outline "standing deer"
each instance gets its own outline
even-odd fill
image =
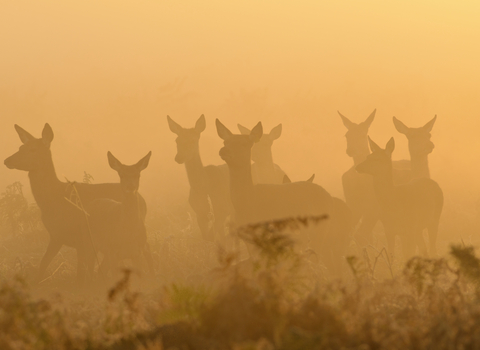
[[[332,249],[330,253],[326,254],[331,254],[330,259],[335,260],[335,256],[341,256],[344,252],[349,242],[350,237],[353,230],[353,220],[351,211],[346,203],[341,199],[336,197],[332,197],[331,210],[331,216],[330,231],[335,232],[344,233],[339,235],[338,234],[335,244],[337,249]],[[285,174],[283,181],[284,184],[292,183],[291,179]],[[315,173],[305,181],[312,184],[315,177]],[[350,234],[344,234],[348,232]]]
[[[395,236],[399,235],[402,242],[404,257],[408,259],[415,254],[416,245],[422,254],[427,255],[427,250],[422,233],[424,229],[428,229],[430,255],[436,255],[436,243],[439,221],[443,206],[443,192],[435,181],[427,178],[420,178],[401,185],[394,185],[393,176],[393,169],[391,157],[395,147],[393,136],[388,142],[385,149],[381,148],[369,138],[369,142],[372,152],[363,162],[356,166],[357,172],[373,176],[374,190],[380,206],[380,218],[385,229],[389,254],[393,256],[394,250]]]
[[[302,216],[330,214],[331,217],[336,215],[332,210],[332,198],[328,192],[320,186],[309,182],[297,182],[285,184],[254,184],[252,178],[251,151],[254,144],[260,141],[263,134],[263,128],[260,122],[254,127],[249,135],[235,135],[217,119],[216,122],[217,132],[220,138],[224,140],[224,146],[219,153],[228,166],[230,179],[230,191],[232,203],[235,210],[235,218],[239,226],[246,224]],[[335,232],[321,224],[311,236],[311,242],[313,249],[323,257],[325,263],[332,272],[339,268],[341,248],[337,242],[343,242],[342,236],[348,236],[349,232]],[[330,260],[333,251],[335,257],[334,261]],[[329,226],[336,219],[329,220]]]
[[[37,139],[18,125],[14,125],[22,143],[18,152],[7,158],[4,162],[9,169],[16,169],[28,172],[32,193],[41,212],[42,221],[50,236],[49,242],[45,253],[41,260],[38,273],[39,280],[43,277],[49,264],[64,244],[77,250],[77,278],[80,282],[84,280],[87,271],[93,271],[94,263],[94,251],[91,240],[87,233],[85,216],[82,211],[67,201],[66,197],[70,197],[72,190],[72,184],[59,181],[55,171],[50,146],[54,136],[53,131],[49,124],[45,124],[42,133],[42,137]],[[122,192],[120,184],[95,184],[75,183],[74,185],[84,206],[96,198],[110,198],[118,201],[122,201]],[[143,198],[139,196],[139,206],[146,213],[146,204]]]
[[[272,149],[273,142],[281,136],[282,130],[282,124],[279,124],[271,130],[269,134],[264,133],[259,142],[254,144],[251,152],[253,164],[252,165],[252,178],[254,184],[279,184],[283,183],[284,176],[286,176],[285,172],[276,164],[273,162]],[[237,123],[238,128],[242,135],[249,135],[252,131]]]
[[[225,221],[230,214],[232,210],[229,197],[228,169],[225,165],[217,166],[203,166],[199,150],[199,144],[200,134],[206,129],[205,115],[201,115],[197,121],[194,128],[190,129],[184,128],[167,116],[167,119],[170,130],[177,135],[176,143],[177,147],[176,162],[180,164],[185,164],[188,180],[190,185],[189,202],[196,215],[198,224],[204,240],[213,240],[216,233],[219,238],[223,238]],[[209,197],[212,205],[214,216],[214,229],[210,228],[210,208]]]
[[[412,178],[430,178],[430,173],[428,163],[428,155],[434,150],[434,145],[431,140],[431,131],[436,120],[436,114],[433,119],[426,123],[423,127],[413,128],[408,127],[402,122],[395,117],[393,117],[393,122],[397,131],[407,136],[410,155]]]
[[[140,180],[140,173],[148,166],[151,154],[150,152],[134,165],[127,166],[118,161],[109,151],[107,155],[109,164],[119,175],[123,200],[119,201],[108,198],[95,199],[85,207],[89,215],[89,222],[96,248],[105,254],[106,265],[110,268],[117,266],[121,260],[131,258],[136,266],[140,269],[140,260],[142,253],[147,261],[150,273],[154,273],[153,261],[148,243],[145,222],[145,207],[141,205],[142,199],[138,192]]]
[[[374,192],[372,180],[370,176],[363,174],[359,174],[355,169],[356,166],[365,160],[370,153],[368,145],[368,131],[375,117],[376,110],[374,110],[364,122],[357,124],[351,121],[338,111],[344,125],[348,129],[346,135],[347,147],[346,151],[347,155],[353,158],[353,166],[346,172],[342,175],[342,183],[346,202],[352,212],[354,225],[358,225],[355,236],[361,242],[372,242],[372,231],[379,219],[379,212],[378,203]],[[408,161],[396,161],[393,163],[394,171],[394,183],[399,184],[408,182],[411,178],[410,165]]]

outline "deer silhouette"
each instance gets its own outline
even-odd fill
[[[268,134],[264,133],[259,141],[253,145],[251,154],[253,163],[252,166],[252,178],[254,184],[281,184],[286,174],[273,160],[272,149],[273,142],[281,136],[282,130],[282,124],[279,124],[271,130]],[[237,123],[238,128],[242,135],[250,135],[251,130]]]
[[[22,143],[18,151],[3,162],[10,169],[15,169],[27,171],[33,196],[41,212],[42,221],[50,236],[49,242],[45,253],[41,260],[37,277],[39,281],[44,275],[49,264],[64,244],[77,250],[77,278],[79,282],[84,281],[88,270],[92,273],[94,265],[94,250],[86,226],[86,220],[84,212],[77,207],[68,202],[66,198],[70,197],[74,186],[82,203],[85,205],[97,198],[110,198],[120,202],[123,196],[120,184],[102,184],[68,183],[60,181],[56,174],[52,158],[50,147],[54,137],[53,131],[49,124],[45,124],[41,138],[36,138],[19,126],[14,125]],[[146,213],[146,204],[143,198],[139,195],[139,207]]]
[[[433,119],[426,123],[423,127],[415,128],[408,127],[402,122],[395,117],[393,117],[393,122],[397,131],[407,136],[410,155],[412,178],[430,178],[430,174],[428,162],[428,155],[434,150],[434,145],[431,140],[431,131],[436,120],[436,114]]]
[[[415,254],[415,247],[419,247],[420,253],[427,255],[427,250],[422,233],[424,229],[428,229],[430,255],[436,255],[436,244],[439,222],[443,206],[443,192],[435,181],[427,178],[420,178],[401,185],[394,185],[393,176],[393,169],[391,156],[395,147],[393,136],[388,142],[384,150],[369,138],[369,142],[372,153],[367,156],[366,160],[356,166],[358,172],[372,176],[376,196],[380,205],[380,219],[383,224],[387,240],[389,254],[394,255],[395,235],[401,236],[404,257],[408,259]]]
[[[283,178],[283,182],[282,182],[283,184],[292,183],[291,179],[285,174]],[[313,183],[315,176],[315,174],[312,174],[312,176],[306,180],[304,181],[308,182]]]
[[[347,204],[352,211],[353,221],[357,228],[355,234],[358,244],[363,245],[372,242],[372,231],[379,219],[379,205],[374,192],[372,178],[367,175],[358,173],[355,169],[356,166],[365,160],[370,153],[368,142],[368,131],[375,117],[376,111],[375,109],[365,121],[358,124],[353,122],[339,112],[341,119],[347,130],[346,136],[347,146],[346,152],[353,160],[353,166],[346,172],[342,175],[342,183],[345,199]],[[393,161],[393,175],[395,184],[407,183],[411,178],[410,161]]]
[[[340,256],[339,242],[343,242],[343,237],[348,237],[350,231],[342,232],[336,231],[333,223],[339,220],[338,215],[334,208],[334,202],[328,192],[319,185],[304,181],[285,184],[253,184],[251,166],[251,152],[253,145],[261,140],[263,133],[263,128],[260,122],[252,129],[250,135],[235,135],[217,119],[216,122],[217,132],[220,138],[224,140],[224,146],[219,153],[221,158],[225,161],[229,168],[231,201],[235,210],[236,223],[240,226],[247,224],[301,216],[306,216],[328,214],[332,217],[328,225],[321,225],[313,230],[310,235],[310,243],[312,247],[322,258],[327,266],[332,272],[338,271]]]
[[[151,155],[151,151],[135,164],[129,166],[123,164],[108,151],[107,156],[110,167],[118,172],[123,199],[119,201],[108,198],[98,198],[87,204],[86,209],[89,214],[89,221],[96,248],[104,253],[106,263],[101,264],[109,269],[119,265],[122,260],[131,258],[136,266],[140,269],[140,259],[143,253],[147,261],[150,273],[154,273],[153,261],[150,248],[147,242],[147,233],[144,219],[146,214],[145,207],[141,205],[142,200],[138,192],[140,181],[140,173],[148,166]]]
[[[214,165],[204,166],[201,159],[199,149],[199,141],[201,133],[206,129],[205,115],[201,115],[197,121],[194,128],[188,129],[181,126],[168,116],[167,119],[170,130],[176,135],[177,153],[175,158],[176,162],[185,166],[190,187],[189,198],[189,203],[196,215],[198,225],[204,239],[209,240],[214,240],[216,234],[221,239],[224,237],[225,225],[226,220],[233,210],[229,198],[228,169],[225,165],[215,166]],[[210,201],[213,209],[214,221],[213,229],[210,225]]]

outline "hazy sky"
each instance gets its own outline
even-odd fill
[[[274,160],[294,179],[304,179],[316,172],[316,181],[332,193],[341,197],[340,175],[352,164],[345,152],[345,129],[337,114],[337,109],[354,121],[362,121],[377,107],[377,115],[370,134],[382,146],[393,135],[398,143],[394,158],[408,158],[406,137],[397,133],[391,121],[394,115],[410,126],[421,126],[438,114],[432,137],[436,147],[430,158],[431,176],[452,193],[467,192],[479,198],[480,64],[480,2],[475,1],[104,1],[44,1],[0,0],[0,158],[5,159],[21,145],[12,125],[17,123],[38,137],[45,122],[49,122],[56,134],[52,149],[59,177],[80,180],[85,169],[94,176],[96,182],[117,181],[116,173],[108,168],[106,153],[108,149],[126,163],[133,163],[152,149],[152,160],[142,179],[142,186],[153,188],[148,194],[160,202],[168,196],[186,196],[187,181],[183,167],[175,163],[175,136],[167,129],[166,114],[184,126],[191,126],[202,113],[207,117],[207,128],[200,143],[204,163],[221,163],[218,153],[221,143],[214,130],[214,119],[218,118],[234,131],[238,122],[251,127],[261,119],[267,131],[282,122],[284,133],[274,146]],[[16,180],[27,183],[26,174],[3,167],[0,171],[0,188]]]

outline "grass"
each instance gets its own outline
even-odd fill
[[[451,246],[447,254],[439,258],[431,259],[416,257],[406,262],[397,261],[391,264],[382,248],[371,248],[347,258],[350,270],[342,280],[329,280],[323,272],[324,268],[311,254],[300,251],[284,229],[305,225],[304,221],[295,219],[246,227],[239,234],[258,252],[248,261],[244,243],[234,244],[232,249],[224,249],[213,243],[202,241],[186,206],[168,208],[169,212],[153,208],[148,219],[149,239],[154,254],[156,274],[153,279],[126,268],[113,280],[105,281],[98,277],[89,285],[80,289],[75,284],[75,255],[73,249],[63,249],[50,266],[48,278],[37,286],[28,283],[45,249],[48,236],[39,224],[19,225],[15,234],[11,232],[11,221],[3,222],[0,266],[0,349],[262,349],[474,349],[480,347],[480,261],[474,248],[462,244]],[[9,208],[11,217],[17,217],[13,209]],[[25,205],[18,205],[19,210],[25,210]]]

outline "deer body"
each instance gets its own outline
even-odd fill
[[[430,133],[436,120],[436,114],[433,119],[426,123],[423,127],[413,128],[408,127],[402,122],[393,116],[393,121],[396,129],[407,137],[408,141],[409,151],[411,160],[412,178],[416,179],[423,178],[430,178],[430,174],[428,162],[428,155],[434,150],[434,143],[430,140],[431,136]]]
[[[427,255],[427,250],[422,233],[424,229],[428,229],[430,254],[436,255],[436,240],[439,222],[443,206],[443,192],[435,181],[425,178],[415,179],[406,184],[394,185],[391,156],[395,145],[392,137],[384,150],[370,140],[372,152],[365,161],[357,165],[357,170],[361,173],[372,175],[375,193],[380,205],[379,215],[385,230],[389,253],[393,255],[395,238],[396,234],[401,237],[405,255],[407,259],[415,254],[415,247],[418,247],[422,254]]]
[[[273,142],[281,136],[282,130],[282,124],[279,124],[271,130],[269,134],[263,134],[259,142],[256,143],[252,148],[252,160],[253,162],[251,170],[252,174],[252,179],[254,184],[282,184],[284,179],[285,173],[273,160],[272,149]],[[238,123],[238,127],[242,135],[249,135],[252,131]]]
[[[220,155],[226,162],[229,168],[231,200],[235,210],[235,217],[238,225],[302,216],[329,214],[335,216],[336,212],[332,210],[333,199],[327,191],[320,186],[306,181],[278,185],[272,184],[254,184],[252,179],[251,164],[251,149],[255,142],[259,141],[263,132],[261,123],[258,123],[249,135],[234,135],[217,119],[216,123],[218,135],[224,140],[224,146],[220,151]],[[332,243],[342,235],[349,234],[344,232],[334,232],[330,223],[327,227],[321,225],[312,233],[310,243],[316,252],[323,256],[328,267],[335,271],[337,261],[330,261],[328,251],[332,248]]]
[[[124,259],[131,258],[139,268],[141,255],[145,256],[151,273],[153,274],[153,261],[147,241],[147,235],[145,223],[145,208],[143,199],[138,193],[140,172],[147,167],[151,152],[136,164],[131,166],[122,165],[109,151],[108,156],[110,166],[119,173],[122,196],[121,201],[105,198],[95,199],[87,205],[87,211],[90,215],[89,220],[92,233],[97,249],[104,253],[108,267],[114,266]]]
[[[90,238],[87,234],[85,214],[65,199],[72,196],[73,185],[59,180],[54,168],[50,147],[53,137],[53,131],[47,123],[42,131],[42,138],[37,139],[16,124],[15,128],[23,144],[18,152],[6,159],[4,163],[8,168],[28,171],[32,193],[41,212],[42,221],[50,236],[49,242],[45,253],[41,260],[38,273],[38,280],[43,277],[48,266],[64,244],[77,249],[77,279],[82,282],[87,271],[93,271],[94,259],[94,250]],[[119,184],[93,184],[75,183],[74,185],[84,206],[96,198],[111,198],[115,200],[121,200],[122,192]],[[140,206],[146,209],[145,201],[140,197]]]
[[[177,154],[175,158],[176,162],[185,166],[190,187],[189,196],[189,203],[196,214],[197,222],[204,239],[211,240],[215,239],[215,234],[223,239],[225,221],[232,211],[228,189],[228,170],[225,165],[217,166],[212,165],[204,166],[201,159],[199,151],[199,144],[200,134],[204,131],[206,126],[205,117],[202,115],[197,121],[195,127],[191,129],[184,128],[167,116],[167,120],[171,131],[177,135]],[[210,226],[210,201],[213,209],[214,219],[214,225],[212,229]]]
[[[375,117],[376,110],[375,109],[364,122],[357,124],[352,122],[338,111],[343,123],[348,130],[346,134],[347,144],[346,154],[353,158],[354,165],[346,172],[342,175],[342,184],[344,192],[345,200],[352,212],[354,225],[358,225],[355,235],[361,242],[367,243],[372,241],[372,231],[379,219],[379,205],[374,191],[372,178],[367,175],[356,172],[356,166],[363,162],[370,153],[367,136],[369,128]],[[409,161],[402,160],[393,162],[393,176],[395,184],[401,184],[409,182],[412,176]]]

